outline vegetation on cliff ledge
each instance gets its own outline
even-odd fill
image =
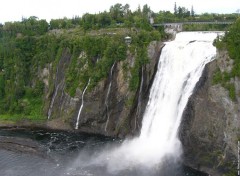
[[[147,53],[147,47],[149,43],[154,40],[161,40],[165,35],[162,29],[154,30],[149,21],[148,15],[151,11],[147,5],[132,12],[127,5],[116,4],[110,8],[110,12],[104,12],[97,14],[86,14],[81,17],[76,17],[72,19],[65,19],[51,20],[49,24],[44,20],[40,20],[36,17],[31,17],[20,22],[8,22],[0,26],[0,119],[9,120],[20,120],[24,119],[37,120],[42,120],[47,119],[46,109],[44,111],[44,101],[49,94],[53,94],[58,64],[65,51],[71,56],[71,60],[65,74],[65,90],[70,96],[74,97],[77,88],[82,89],[86,84],[89,78],[91,78],[90,88],[93,88],[98,82],[107,77],[112,65],[127,58],[127,51],[136,56],[136,61],[131,69],[131,75],[129,81],[130,87],[132,91],[136,91],[139,83],[139,72],[140,67],[148,62]],[[132,40],[131,46],[127,46],[124,39],[127,35],[131,36]],[[43,73],[44,69],[48,71],[48,75]],[[44,83],[44,79],[49,81]],[[130,67],[125,68],[130,69]]]
[[[226,88],[229,90],[229,95],[232,100],[235,100],[236,96],[240,94],[240,91],[238,94],[235,90],[235,87],[232,81],[230,80],[236,77],[240,78],[240,30],[240,18],[238,18],[238,20],[229,28],[229,32],[228,30],[223,37],[219,37],[214,41],[214,45],[220,50],[227,50],[230,57],[234,61],[233,66],[230,72],[221,72],[219,69],[214,75],[213,82],[216,83],[220,83]]]

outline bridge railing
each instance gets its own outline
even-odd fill
[[[191,24],[232,24],[235,22],[233,21],[211,21],[213,22],[208,21],[202,22],[204,21],[191,21],[187,22],[177,22],[167,23],[163,23],[153,24],[154,27],[163,26],[174,26],[178,25]]]

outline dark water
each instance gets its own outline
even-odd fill
[[[74,133],[58,131],[49,131],[38,129],[31,130],[29,129],[24,129],[0,128],[0,175],[3,176],[203,176],[207,175],[190,168],[181,166],[181,165],[174,163],[170,160],[163,165],[160,169],[156,168],[152,169],[146,168],[144,166],[136,168],[126,168],[126,170],[121,172],[109,173],[107,168],[104,165],[94,164],[83,165],[83,163],[89,159],[89,157],[93,157],[104,148],[104,150],[109,149],[105,146],[110,146],[119,145],[122,141],[118,139],[115,139],[102,136],[92,135],[81,133]]]

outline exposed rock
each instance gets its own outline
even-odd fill
[[[0,136],[0,149],[3,149],[12,151],[16,152],[27,153],[40,156],[42,157],[46,157],[43,152],[45,149],[40,147],[39,143],[38,143],[33,140],[25,138],[11,137]]]
[[[205,171],[212,175],[223,175],[223,173],[229,173],[236,170],[237,158],[237,143],[240,133],[239,129],[240,125],[240,106],[239,95],[236,101],[232,101],[229,96],[229,92],[219,84],[215,85],[212,84],[213,73],[218,69],[229,72],[231,68],[232,60],[230,60],[226,52],[221,51],[217,55],[216,60],[215,60],[207,65],[202,76],[197,85],[193,94],[190,99],[184,112],[180,129],[180,137],[183,144],[184,152],[184,158],[185,164],[197,169]],[[239,79],[235,77],[234,82],[236,90],[239,91]]]
[[[44,83],[47,88],[49,85],[49,76],[50,72],[49,74],[49,69],[45,67],[40,75],[40,76]]]
[[[133,66],[134,61],[134,57],[129,54],[127,60],[116,63],[113,71],[112,80],[108,79],[99,83],[97,87],[95,87],[93,91],[87,93],[84,101],[85,105],[84,109],[81,115],[80,124],[80,128],[79,130],[87,132],[104,134],[105,135],[122,137],[130,134],[136,133],[139,129],[139,127],[135,128],[133,121],[141,122],[143,110],[140,115],[140,118],[136,117],[136,111],[138,94],[139,90],[136,92],[131,92],[129,89],[129,82],[123,74],[131,74],[129,73],[124,73],[123,65],[126,63]],[[152,79],[153,79],[155,70],[154,69],[158,62],[161,48],[162,48],[163,44],[159,42],[152,42],[148,49],[148,54],[150,59],[150,63],[144,68],[145,78],[144,88],[145,94],[148,94],[150,84]],[[107,93],[110,82],[111,82],[111,89],[109,93],[108,108],[108,115],[107,113],[106,106],[104,102],[107,96]],[[133,98],[133,104],[128,105],[129,98]],[[145,96],[143,101],[147,102],[148,96]],[[144,103],[141,108],[144,110]]]
[[[60,117],[64,117],[65,121],[67,122],[67,121],[72,114],[73,109],[75,109],[76,104],[78,100],[79,99],[72,98],[67,94],[66,94],[64,90],[65,88],[65,77],[66,71],[70,63],[71,59],[71,54],[70,56],[68,49],[64,50],[60,59],[57,65],[56,71],[57,72],[53,73],[53,77],[51,81],[53,85],[53,90],[52,90],[48,87],[47,86],[48,91],[46,94],[50,96],[44,96],[46,97],[45,102],[45,111],[49,119],[59,118]],[[48,125],[51,124],[50,122]]]
[[[142,93],[138,98],[141,96],[141,105],[139,114],[135,114],[135,118],[137,118],[137,127],[135,133],[139,131],[140,131],[141,126],[142,122],[143,114],[145,110],[146,106],[148,102],[150,91],[150,89],[153,83],[158,67],[158,63],[160,58],[162,48],[166,45],[163,43],[157,42],[153,42],[150,45],[149,49],[148,47],[148,55],[150,59],[150,61],[143,69],[143,74],[144,72],[143,78],[143,82]],[[134,108],[135,112],[137,109],[138,108]],[[138,92],[139,94],[139,90],[138,88]],[[154,48],[156,49],[153,49]]]
[[[127,57],[124,61],[116,62],[113,68],[112,76],[109,69],[109,77],[108,78],[99,82],[93,89],[87,89],[84,98],[84,106],[81,112],[79,123],[79,130],[84,132],[102,134],[110,136],[114,136],[123,137],[130,134],[130,135],[135,134],[139,131],[141,124],[142,116],[146,104],[148,100],[149,91],[156,71],[161,49],[164,45],[160,42],[151,42],[148,48],[148,55],[151,61],[144,67],[143,76],[141,71],[139,69],[139,76],[144,78],[142,90],[142,95],[138,96],[140,87],[134,92],[129,89],[130,68],[134,66],[135,59],[135,55],[128,52]],[[65,72],[71,60],[71,58],[66,49],[63,53],[53,77],[54,87],[50,95],[46,100],[47,104],[48,114],[50,114],[50,121],[46,124],[50,128],[54,128],[69,129],[69,125],[73,130],[76,123],[78,112],[82,102],[82,90],[77,89],[75,97],[71,97],[64,91],[65,79]],[[138,98],[142,96],[142,102],[139,108],[140,110],[136,116],[136,108],[138,105]],[[124,70],[124,66],[128,66],[128,70]],[[112,88],[108,91],[110,83]],[[108,107],[106,107],[106,102],[107,100]]]
[[[48,121],[45,128],[47,128],[59,130],[71,131],[72,130],[72,126],[71,128],[70,124],[66,123],[67,119],[66,121],[66,118],[58,118],[54,119],[50,121]]]

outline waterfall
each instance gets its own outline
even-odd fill
[[[110,73],[110,79],[109,77],[110,81],[108,88],[106,97],[105,102],[106,109],[107,119],[105,127],[105,132],[107,132],[107,127],[109,122],[110,114],[109,115],[108,101],[110,90],[111,90],[112,82],[113,69],[115,65],[116,61],[115,61],[111,68]]]
[[[139,137],[129,140],[125,140],[120,146],[110,150],[104,151],[97,157],[95,157],[91,163],[97,164],[106,162],[105,164],[109,172],[116,172],[128,169],[135,168],[147,167],[150,168],[159,168],[164,162],[166,158],[173,158],[176,160],[180,159],[181,153],[181,143],[178,137],[178,130],[183,112],[188,100],[192,93],[196,84],[201,76],[203,70],[206,64],[214,59],[216,52],[216,48],[212,45],[213,41],[217,36],[218,32],[183,32],[177,34],[175,40],[170,42],[166,42],[161,54],[157,72],[156,74],[150,91],[149,100],[143,117],[142,126]]]
[[[182,152],[182,148],[181,143],[178,137],[178,130],[183,112],[188,100],[201,76],[204,68],[207,63],[213,60],[216,54],[216,49],[212,44],[217,35],[223,33],[213,32],[183,32],[177,34],[175,40],[170,42],[166,42],[164,47],[162,50],[156,74],[150,91],[149,100],[143,116],[142,127],[139,136],[132,139],[125,139],[120,145],[111,147],[106,146],[106,148],[92,156],[87,157],[84,155],[78,158],[84,157],[89,159],[81,162],[77,160],[76,165],[88,168],[96,166],[105,168],[110,175],[126,175],[125,173],[139,171],[140,175],[151,175],[149,172],[152,172],[152,175],[173,175],[174,174],[168,174],[167,166],[171,170],[168,172],[174,171],[174,164],[179,163]],[[129,174],[132,175],[139,175],[137,174]],[[141,91],[141,84],[139,91]],[[109,174],[101,174],[104,175],[109,175]]]
[[[50,105],[48,112],[48,119],[50,119],[52,111],[53,106],[55,101],[55,99],[57,95],[60,84],[58,84],[56,88],[52,99]]]
[[[144,79],[143,74],[144,74],[143,70],[143,66],[142,65],[141,72],[141,80],[138,96],[138,101],[136,113],[134,124],[134,129],[133,130],[134,132],[137,127],[137,121],[141,111],[141,105],[142,97],[141,99],[142,93],[142,91]]]
[[[55,99],[58,93],[59,88],[62,83],[61,78],[59,81],[60,76],[62,73],[60,72],[59,71],[59,67],[61,60],[60,60],[56,68],[57,69],[56,71],[56,75],[54,84],[55,90],[54,94],[51,100],[50,106],[48,112],[48,121],[50,118],[52,113],[52,109],[55,101]],[[60,73],[60,75],[58,74]]]
[[[137,153],[132,157],[136,159],[139,154],[139,158],[143,158],[143,162],[150,162],[152,165],[157,164],[162,161],[162,159],[168,155],[171,155],[178,158],[181,153],[181,144],[178,138],[178,128],[180,124],[182,115],[183,112],[188,100],[192,93],[196,84],[201,76],[203,70],[206,64],[212,60],[216,54],[216,50],[212,43],[218,33],[210,33],[194,32],[186,33],[177,34],[175,41],[167,42],[162,51],[158,68],[150,93],[149,99],[143,119],[141,133],[136,143],[146,143],[143,147],[139,148]],[[147,151],[142,154],[142,153],[145,149]],[[137,144],[131,144],[134,146]]]
[[[63,84],[62,91],[61,95],[60,100],[62,102],[61,105],[60,112],[61,114],[62,110],[64,104],[63,100],[64,94],[65,84]]]
[[[78,129],[80,116],[84,103],[84,95],[90,83],[91,79],[89,79],[87,84],[83,91],[82,96],[82,103],[79,110],[76,123],[75,129]]]

